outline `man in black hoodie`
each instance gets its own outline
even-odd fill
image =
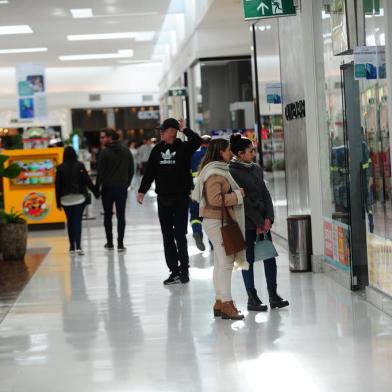
[[[113,206],[115,203],[116,209],[118,240],[118,251],[123,252],[127,249],[124,247],[125,219],[125,209],[128,192],[128,187],[130,186],[134,172],[134,164],[132,155],[129,150],[119,143],[119,134],[112,129],[107,128],[100,131],[106,136],[106,141],[105,148],[101,151],[98,162],[97,173],[97,180],[96,184],[98,188],[102,187],[101,193],[104,212],[104,224],[107,241],[104,248],[111,251],[114,250],[112,228],[112,222]]]
[[[171,117],[164,121],[160,128],[161,140],[152,151],[147,164],[146,171],[139,189],[137,200],[142,205],[146,193],[155,179],[156,191],[158,195],[158,212],[163,238],[166,263],[171,273],[168,279],[164,281],[164,285],[189,282],[189,260],[186,235],[187,231],[189,197],[192,186],[191,165],[191,158],[193,154],[200,146],[202,141],[201,137],[190,129],[184,128],[183,121],[179,122]],[[177,131],[183,132],[189,140],[184,142],[177,138]]]

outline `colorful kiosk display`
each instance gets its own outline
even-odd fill
[[[44,224],[65,223],[65,216],[63,212],[58,210],[56,205],[55,188],[55,180],[56,166],[62,162],[63,154],[63,148],[48,148],[46,149],[14,150],[6,150],[5,155],[9,156],[8,163],[16,163],[22,167],[22,173],[15,179],[10,180],[5,178],[3,185],[5,210],[9,212],[12,208],[16,211],[22,211],[29,225]]]

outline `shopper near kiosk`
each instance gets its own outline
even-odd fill
[[[190,129],[184,127],[184,122],[171,118],[167,118],[160,127],[161,141],[155,146],[150,155],[137,197],[138,202],[142,205],[145,195],[155,180],[156,192],[158,196],[158,214],[163,238],[165,258],[171,275],[164,281],[165,285],[189,282],[189,260],[186,235],[187,231],[189,198],[192,186],[191,167],[191,157],[201,144],[202,138]],[[176,137],[179,131],[187,137],[188,141],[183,141]]]
[[[110,251],[114,250],[112,227],[113,206],[115,205],[116,209],[117,225],[117,232],[118,236],[117,241],[117,250],[123,253],[126,249],[124,245],[124,236],[126,223],[125,216],[125,210],[128,193],[128,189],[132,181],[134,173],[134,163],[132,155],[128,148],[119,143],[119,136],[117,132],[109,127],[101,131],[101,136],[103,133],[106,141],[105,147],[101,152],[98,160],[97,177],[96,186],[101,190],[104,213],[104,224],[106,236],[106,243],[104,248]]]
[[[244,189],[246,196],[244,200],[246,235],[246,255],[249,265],[249,269],[242,271],[244,283],[248,296],[248,310],[253,311],[267,311],[267,305],[263,304],[258,295],[255,287],[253,266],[255,261],[255,255],[254,248],[256,239],[258,235],[266,235],[269,240],[272,240],[270,230],[274,221],[274,212],[272,200],[269,192],[264,181],[262,168],[254,162],[255,153],[255,149],[251,140],[242,136],[241,134],[235,134],[230,138],[231,149],[234,155],[234,157],[229,166],[231,174],[237,183]],[[289,306],[289,302],[281,298],[277,292],[277,268],[276,257],[271,259],[263,260],[269,296],[269,300],[271,308],[281,308]]]
[[[70,246],[70,253],[73,254],[83,255],[84,253],[81,247],[82,221],[83,212],[88,202],[89,197],[87,188],[91,190],[96,198],[100,196],[97,188],[92,182],[83,163],[79,162],[75,151],[70,145],[64,149],[63,163],[59,165],[57,169],[55,183],[57,208],[64,209],[67,219],[67,227]]]

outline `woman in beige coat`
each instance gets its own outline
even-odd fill
[[[224,139],[215,139],[210,142],[207,152],[201,164],[192,198],[200,203],[200,214],[203,218],[203,227],[213,245],[214,251],[214,269],[213,278],[216,295],[216,301],[213,309],[215,318],[220,316],[224,319],[239,320],[244,318],[233,302],[231,294],[231,280],[234,264],[241,268],[247,268],[247,263],[243,253],[227,256],[224,249],[221,228],[222,197],[225,205],[224,217],[227,221],[228,215],[239,223],[240,227],[244,228],[244,217],[243,202],[244,192],[231,177],[228,166],[232,156],[228,141]]]

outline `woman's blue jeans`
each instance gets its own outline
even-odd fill
[[[254,248],[254,244],[257,238],[256,229],[246,229],[246,254],[247,260],[249,264],[249,271],[243,270],[242,269],[242,273],[245,286],[247,290],[255,289],[254,276],[254,265],[255,259]],[[276,290],[277,286],[277,266],[275,258],[271,258],[263,261],[267,286],[268,290]],[[272,240],[271,234],[269,231],[267,235],[270,240]]]

